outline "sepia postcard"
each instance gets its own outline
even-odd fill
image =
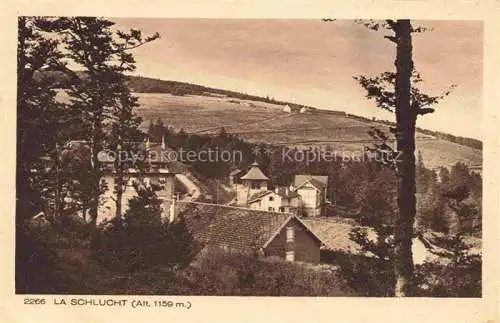
[[[2,248],[6,256],[1,269],[4,289],[0,310],[8,322],[48,322],[61,321],[102,322],[172,321],[187,322],[498,322],[498,170],[498,75],[497,2],[365,1],[361,3],[296,1],[228,1],[144,3],[114,1],[93,7],[88,3],[56,1],[16,2],[8,10],[2,23],[7,33],[0,51],[5,68],[1,81],[2,127],[4,142]]]

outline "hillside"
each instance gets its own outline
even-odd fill
[[[373,120],[360,116],[354,115],[344,111],[326,110],[320,110],[313,107],[298,104],[289,102],[277,101],[272,98],[266,97],[261,97],[238,92],[219,89],[183,82],[162,80],[137,76],[129,76],[129,85],[136,93],[160,93],[181,96],[189,95],[220,98],[232,98],[228,102],[237,103],[240,101],[247,101],[246,104],[252,106],[252,103],[267,103],[277,105],[281,108],[286,105],[290,106],[292,111],[297,111],[302,107],[306,107],[310,112],[325,115],[344,116],[364,122],[370,122]],[[482,142],[473,138],[462,137],[426,129],[417,128],[420,133],[462,145],[478,149],[482,149]],[[377,122],[387,125],[394,125],[394,123],[386,120],[381,120]]]
[[[297,113],[300,105],[247,94],[213,88],[182,82],[170,81],[134,76],[129,76],[129,84],[139,98],[138,114],[145,120],[142,126],[145,131],[150,121],[160,118],[167,124],[177,129],[182,128],[189,133],[216,133],[223,127],[229,132],[249,141],[285,145],[291,147],[323,147],[328,145],[341,154],[359,153],[367,145],[374,141],[368,134],[369,127],[378,127],[386,132],[392,123],[384,120],[374,120],[340,111],[324,110],[307,107],[308,112],[304,114]],[[424,129],[417,129],[417,148],[421,153],[427,166],[433,168],[452,165],[460,161],[476,168],[482,166],[482,142],[476,139],[460,137]],[[61,88],[67,87],[67,78],[60,73],[48,72],[40,76],[51,80]],[[289,104],[293,113],[283,111],[284,106]]]
[[[342,113],[314,109],[304,114],[283,112],[283,105],[277,104],[237,99],[220,96],[208,96],[188,95],[180,96],[158,93],[135,93],[139,98],[140,108],[136,111],[144,118],[143,129],[147,130],[150,121],[160,118],[167,124],[177,129],[183,128],[186,132],[197,133],[217,133],[222,126],[230,133],[235,134],[251,142],[259,142],[285,145],[291,147],[331,146],[335,150],[341,153],[351,154],[359,152],[373,141],[367,132],[373,126],[378,127],[383,130],[387,130],[388,124]],[[457,143],[434,136],[427,132],[417,131],[417,148],[421,153],[427,166],[431,168],[450,165],[460,161],[472,166],[482,165],[482,150]]]

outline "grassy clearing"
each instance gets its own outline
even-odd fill
[[[364,121],[350,117],[318,111],[305,114],[292,114],[282,111],[282,106],[267,103],[244,101],[226,98],[194,96],[174,96],[167,94],[138,93],[140,107],[137,112],[144,118],[143,128],[145,131],[150,121],[160,117],[167,124],[177,129],[183,128],[189,132],[215,133],[222,127],[248,141],[281,144],[300,147],[321,146],[328,144],[338,151],[361,151],[365,145],[369,145],[371,139],[367,132],[372,125],[384,130],[388,127],[377,122]],[[482,151],[419,133],[417,137],[417,149],[421,152],[427,167],[434,168],[441,166],[448,166],[460,161],[470,165],[482,165]]]

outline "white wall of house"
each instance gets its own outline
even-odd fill
[[[301,197],[305,208],[315,208],[319,206],[321,202],[320,193],[318,190],[311,185],[306,184],[297,190],[297,192]]]
[[[117,196],[114,190],[115,180],[114,176],[109,174],[102,177],[101,180],[105,182],[107,189],[101,196],[98,211],[97,223],[100,223],[106,219],[111,220],[116,214],[116,204],[114,198]],[[145,185],[158,184],[163,188],[156,192],[159,198],[166,198],[171,199],[175,188],[174,179],[173,175],[155,174],[149,177],[145,177],[143,181]],[[125,175],[126,183],[122,198],[122,214],[128,210],[129,199],[137,196],[133,183],[138,179],[129,175]],[[162,206],[165,211],[166,209]]]
[[[321,216],[321,206],[326,202],[325,195],[325,190],[316,188],[315,186],[310,183],[306,183],[296,190],[300,196],[304,207],[307,214],[311,216]]]
[[[267,181],[243,180],[241,184],[236,185],[237,199],[237,205],[247,205],[249,198],[258,192],[267,191],[268,186],[267,185]]]
[[[266,211],[268,211],[279,212],[280,208],[282,205],[281,196],[273,192],[271,192],[260,199],[250,204],[250,208],[255,209]]]
[[[114,198],[116,197],[114,189],[115,184],[115,180],[114,176],[110,175],[106,175],[101,178],[101,182],[105,182],[107,189],[100,197],[98,212],[97,223],[100,223],[106,219],[110,220],[112,218],[116,215],[116,204]],[[122,213],[126,212],[128,209],[128,201],[133,197],[138,196],[133,186],[133,181],[136,179],[126,176],[127,182],[124,189],[121,203]]]
[[[249,204],[249,206],[251,209],[267,211],[282,212],[291,212],[300,205],[300,197],[295,197],[290,199],[282,197],[274,192],[271,192],[260,199]]]

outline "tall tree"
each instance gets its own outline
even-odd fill
[[[48,19],[39,17],[20,17],[18,21],[17,78],[17,163],[16,173],[17,201],[17,218],[21,220],[21,215],[28,215],[42,208],[39,198],[49,195],[56,196],[62,185],[62,181],[56,182],[60,174],[60,152],[59,148],[72,134],[70,125],[78,124],[78,117],[67,105],[55,99],[57,94],[53,80],[48,76],[50,71],[64,66],[58,40],[47,36],[48,33],[53,31],[53,26],[47,25]],[[41,157],[49,159],[53,167],[50,174],[44,174],[47,167],[47,162],[41,162]],[[35,185],[42,182],[43,186]]]
[[[449,90],[438,96],[431,96],[421,92],[418,87],[412,85],[423,81],[419,73],[415,71],[412,56],[412,33],[425,31],[425,28],[412,26],[410,20],[404,19],[400,20],[387,20],[383,22],[369,21],[360,22],[372,30],[384,29],[390,31],[392,35],[384,35],[385,38],[396,44],[395,72],[385,72],[375,77],[360,76],[355,78],[367,92],[367,97],[376,101],[377,106],[395,113],[396,127],[390,129],[396,136],[396,148],[398,157],[395,162],[397,178],[397,200],[398,210],[394,224],[394,265],[395,279],[394,296],[408,296],[411,292],[411,284],[413,273],[412,240],[416,209],[415,158],[415,136],[417,116],[435,112],[430,106],[437,103],[441,99],[448,95]]]
[[[43,25],[45,18],[23,16],[18,18],[17,67],[17,104],[16,179],[16,292],[32,288],[47,279],[40,279],[40,268],[49,268],[50,264],[48,251],[45,246],[31,236],[25,220],[31,218],[38,212],[44,210],[43,197],[54,197],[54,192],[62,186],[55,182],[51,172],[57,168],[48,167],[47,162],[58,162],[58,152],[55,148],[57,144],[61,142],[68,117],[65,105],[57,101],[52,82],[44,77],[44,72],[61,64],[61,54],[58,49],[58,41],[45,36]]]
[[[68,93],[71,98],[71,105],[81,112],[90,151],[91,175],[91,185],[90,189],[92,197],[89,209],[91,228],[91,241],[95,234],[96,224],[98,213],[99,200],[103,189],[101,185],[102,172],[98,157],[99,152],[103,150],[105,141],[109,139],[109,135],[116,134],[119,138],[124,129],[112,131],[112,125],[124,121],[123,116],[128,114],[127,110],[136,104],[126,84],[125,73],[134,71],[136,67],[134,57],[129,51],[150,42],[159,37],[158,34],[144,38],[139,30],[132,29],[129,33],[112,30],[114,23],[108,20],[94,17],[71,17],[58,19],[55,23],[63,39],[66,57],[82,71],[77,73],[69,69],[64,70],[70,77]],[[118,139],[114,138],[115,144],[119,144]],[[136,127],[134,122],[131,127]]]
[[[126,181],[127,169],[132,168],[138,169],[143,167],[132,159],[132,154],[138,151],[138,145],[141,141],[137,140],[142,136],[139,127],[143,119],[135,115],[134,107],[138,107],[137,98],[131,95],[130,89],[123,83],[122,91],[119,100],[120,103],[113,112],[114,117],[112,122],[110,138],[111,145],[114,149],[118,158],[115,158],[114,166],[115,182],[114,190],[115,194],[116,217],[122,216],[122,203],[124,190],[126,186]]]

